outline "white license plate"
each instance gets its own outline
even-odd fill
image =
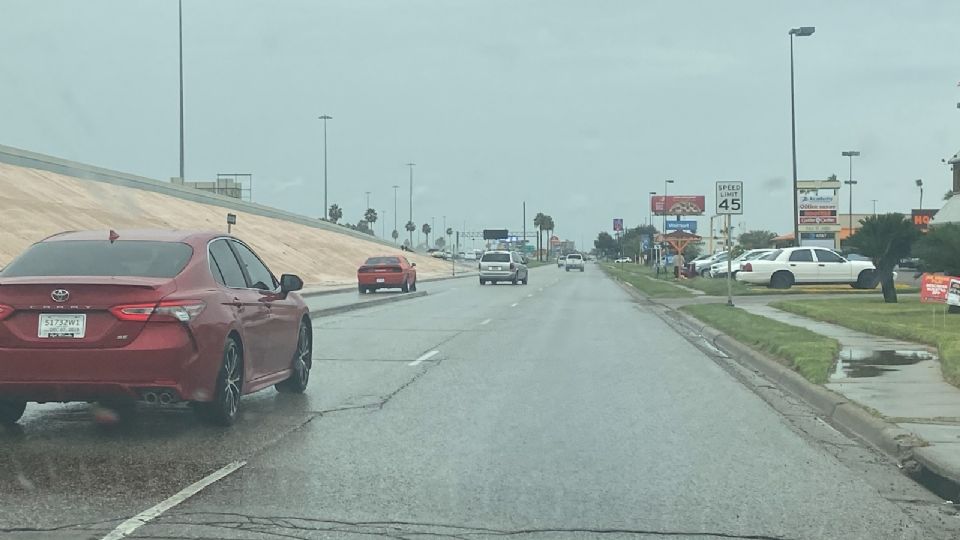
[[[499,266],[493,266],[489,269],[497,271],[501,270],[501,267]]]
[[[377,278],[376,281],[376,283],[383,283],[385,282],[385,278]]]
[[[86,314],[39,314],[38,337],[43,338],[67,338],[78,339],[85,337],[85,332]]]

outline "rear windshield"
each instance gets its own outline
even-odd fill
[[[580,255],[568,255],[567,258],[570,259],[582,259],[582,256]]]
[[[757,259],[760,260],[776,260],[780,255],[783,251],[781,250],[776,250],[762,256]]]
[[[485,253],[480,261],[485,262],[511,262],[510,254],[506,253]]]
[[[193,249],[185,243],[150,241],[118,241],[111,243],[105,240],[87,241],[65,241],[43,242],[33,245],[0,273],[4,277],[53,276],[114,276],[171,278],[180,273],[192,256]]]
[[[371,257],[366,260],[365,264],[368,265],[400,264],[399,258],[395,257]]]

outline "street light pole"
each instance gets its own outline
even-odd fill
[[[416,224],[413,222],[412,209],[413,180],[413,168],[416,164],[412,162],[406,164],[409,168],[409,222]],[[409,236],[410,246],[413,250],[413,231],[409,231]]]
[[[923,199],[923,183],[922,179],[917,179],[915,182],[920,191],[919,212],[922,220],[923,211],[923,207],[922,203]]]
[[[849,179],[843,183],[849,185],[849,198],[848,205],[849,211],[848,216],[849,228],[848,237],[853,234],[853,227],[852,223],[853,219],[852,206],[852,193],[853,185],[858,183],[852,179],[852,158],[855,157],[860,156],[860,152],[851,150],[852,151],[843,151],[842,156],[849,158]]]
[[[790,42],[790,72],[791,94],[791,136],[792,144],[793,214],[794,241],[796,246],[800,246],[800,241],[798,217],[798,201],[797,184],[798,180],[797,167],[796,138],[795,103],[794,49],[793,40],[794,36],[803,37],[812,35],[815,31],[815,27],[800,27],[789,30]]]
[[[364,210],[371,208],[370,203],[370,196],[372,192],[368,191],[365,192],[366,198],[366,207]]]
[[[398,214],[397,209],[397,191],[400,186],[398,185],[393,185],[394,193],[394,231],[397,231],[397,218]],[[398,239],[394,238],[395,245]]]
[[[873,215],[875,218],[876,214],[876,207],[877,199],[872,199],[873,207]]]
[[[333,118],[328,115],[322,115],[317,118],[323,120],[324,139],[324,202],[323,219],[327,219],[327,213],[329,208],[328,203],[328,192],[327,159],[327,121]]]
[[[178,7],[179,43],[179,127],[180,135],[179,148],[180,152],[179,173],[179,177],[181,181],[185,181],[184,137],[184,116],[183,93],[183,50],[182,27],[182,0],[178,0]]]

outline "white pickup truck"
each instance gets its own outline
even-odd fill
[[[579,269],[582,273],[584,270],[584,260],[582,254],[568,254],[565,260],[565,267],[566,271],[570,271],[572,269]]]

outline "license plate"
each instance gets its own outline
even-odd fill
[[[385,278],[377,278],[376,281],[378,283],[383,283],[385,282]]]
[[[86,314],[39,314],[38,337],[43,338],[68,338],[77,339],[85,337]]]
[[[489,269],[494,270],[498,271],[501,270],[501,267],[497,266],[493,266]]]

